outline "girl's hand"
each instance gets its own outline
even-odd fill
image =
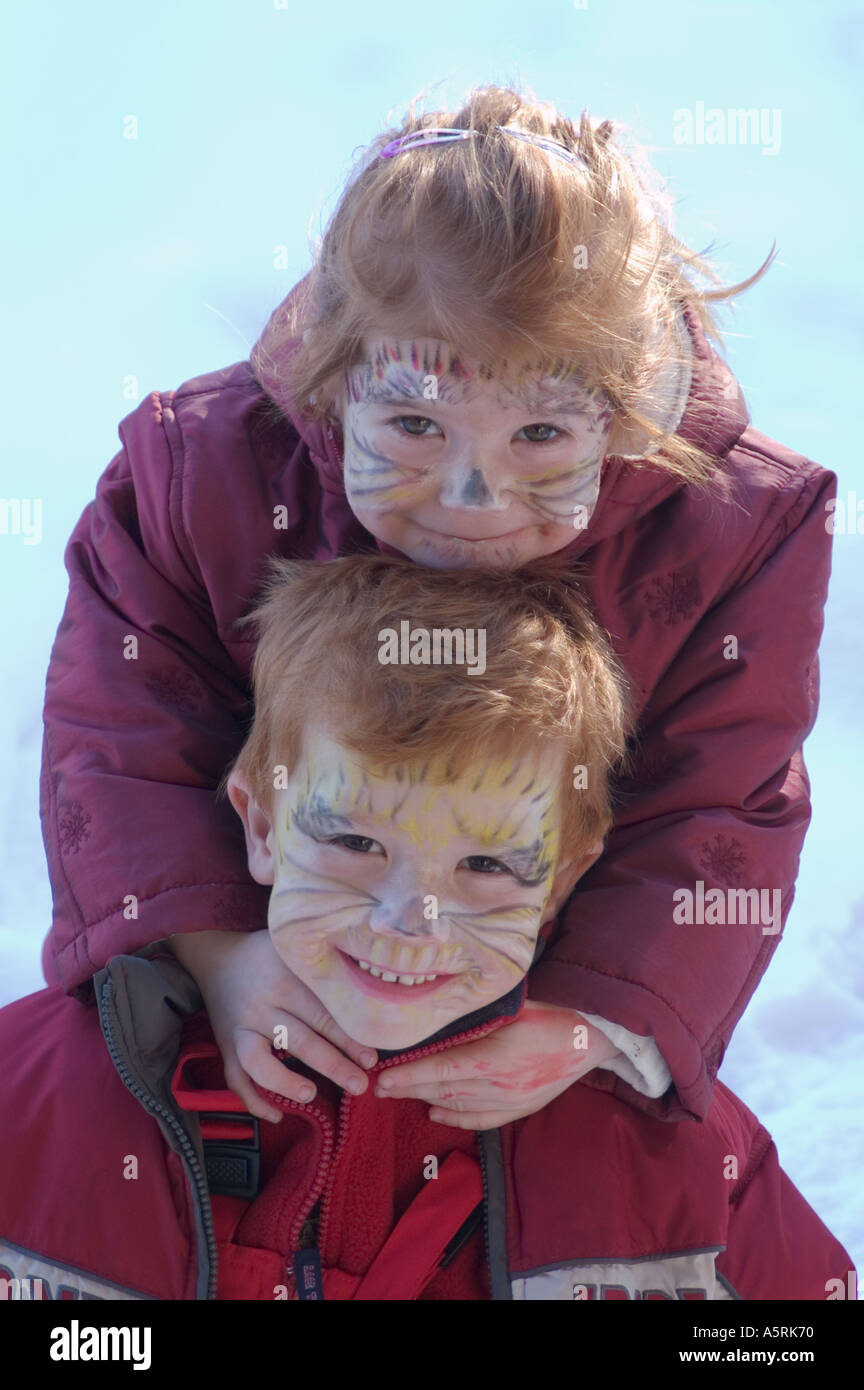
[[[317,1093],[313,1081],[290,1070],[272,1051],[277,1028],[284,1029],[284,1050],[353,1094],[365,1092],[369,1079],[359,1067],[376,1065],[377,1052],[354,1041],[338,1026],[320,1002],[281,961],[266,928],[249,933],[214,931],[179,934],[168,939],[173,953],[198,984],[206,1006],[212,1031],[223,1057],[226,1085],[240,1098],[250,1114],[278,1123],[284,1114],[259,1094],[254,1084],[301,1103],[308,1103]]]
[[[535,1112],[598,1064],[618,1055],[618,1049],[607,1037],[572,1010],[527,1000],[517,1020],[482,1038],[429,1057],[388,1068],[377,1077],[375,1095],[397,1098],[412,1098],[435,1102],[428,1118],[458,1128],[485,1130],[498,1127]]]

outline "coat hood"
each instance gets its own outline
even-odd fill
[[[682,302],[679,323],[679,340],[690,367],[666,370],[657,384],[662,404],[645,412],[657,423],[720,458],[735,446],[751,419],[741,388],[729,367],[710,344],[694,307]],[[588,524],[562,553],[575,554],[615,534],[686,484],[672,473],[648,461],[647,440],[632,434],[631,452],[607,456],[606,463],[615,458],[619,467],[604,466],[598,498]],[[306,445],[324,491],[344,496],[342,443],[338,429],[326,421],[310,419],[297,408],[284,384],[277,385],[277,372],[264,344],[277,332],[308,287],[309,271],[277,306],[249,356],[257,381],[289,420]],[[284,346],[279,377],[302,341],[298,336]],[[379,549],[393,549],[379,542]]]

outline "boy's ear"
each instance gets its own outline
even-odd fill
[[[578,881],[603,853],[604,846],[602,841],[598,841],[589,851],[561,865],[555,875],[549,897],[543,913],[542,925],[551,920],[564,904]]]
[[[227,793],[232,805],[242,820],[245,835],[248,864],[251,876],[261,885],[272,885],[275,877],[275,866],[273,854],[273,831],[269,815],[259,805],[246,778],[240,772],[232,771],[227,779]]]

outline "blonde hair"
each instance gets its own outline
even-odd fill
[[[319,563],[271,557],[261,598],[239,624],[255,624],[259,637],[252,668],[255,713],[251,731],[233,766],[246,778],[259,805],[272,812],[275,770],[283,765],[289,777],[296,766],[306,725],[318,722],[373,770],[432,764],[446,781],[492,751],[502,755],[552,746],[562,752],[562,847],[590,845],[605,834],[612,821],[611,773],[623,763],[631,718],[625,676],[573,576],[531,566],[509,573],[487,570],[426,570],[401,557],[365,554]],[[457,665],[381,665],[379,633],[408,619],[415,628],[484,629],[487,664],[484,672]],[[574,789],[572,769],[584,766],[586,787]],[[225,790],[230,768],[218,789]]]
[[[507,376],[515,359],[537,358],[552,370],[577,370],[589,387],[604,392],[616,416],[608,451],[634,427],[651,438],[655,462],[686,480],[708,480],[717,461],[694,443],[657,425],[652,416],[659,371],[682,357],[676,331],[683,303],[691,305],[708,336],[722,340],[707,303],[732,297],[760,279],[776,252],[748,279],[728,288],[698,289],[692,271],[719,286],[719,276],[664,225],[659,182],[636,147],[630,155],[613,137],[613,122],[593,123],[584,111],[578,125],[551,106],[505,87],[488,86],[472,90],[461,109],[415,113],[415,100],[400,128],[384,130],[367,148],[350,174],[300,294],[274,312],[251,356],[258,381],[280,409],[295,408],[312,419],[334,418],[345,371],[364,359],[363,338],[386,328],[394,337],[438,337]],[[384,159],[379,152],[391,139],[433,126],[476,130],[478,137],[416,148]],[[585,170],[496,128],[507,124],[556,139],[587,162]],[[585,265],[575,266],[575,248],[584,248]]]

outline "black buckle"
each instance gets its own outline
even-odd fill
[[[202,1140],[209,1191],[214,1194],[249,1199],[257,1197],[259,1188],[261,1155],[259,1123],[257,1117],[237,1114],[236,1119],[246,1125],[251,1121],[253,1128],[253,1138],[249,1140]],[[212,1115],[222,1123],[230,1118],[227,1114]],[[199,1117],[202,1121],[212,1117],[203,1113]]]

